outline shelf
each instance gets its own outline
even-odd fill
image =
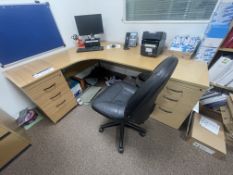
[[[231,87],[222,86],[214,83],[210,82],[211,85],[215,87],[223,89],[229,91],[233,91],[233,88]]]
[[[217,50],[229,52],[233,52],[233,48],[220,48]]]

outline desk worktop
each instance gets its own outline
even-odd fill
[[[101,60],[131,67],[147,70],[152,70],[163,60],[170,55],[166,52],[154,58],[142,56],[140,54],[140,47],[130,48],[129,50],[117,49],[119,48],[106,49],[102,51],[90,52],[76,53],[76,48],[72,48],[54,55],[26,63],[22,65],[9,69],[4,72],[5,76],[20,88],[26,87],[27,86],[42,78],[34,78],[32,75],[52,66],[55,71],[63,69],[82,61],[95,60]],[[203,62],[192,60],[179,59],[178,65],[174,73],[173,72],[172,78],[178,81],[183,82],[196,86],[207,88],[209,85],[207,64]]]

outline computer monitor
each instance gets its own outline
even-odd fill
[[[92,35],[104,33],[103,29],[102,18],[101,14],[92,14],[94,15],[89,15],[75,16],[75,19],[76,23],[79,33],[79,35],[83,36],[86,35]]]

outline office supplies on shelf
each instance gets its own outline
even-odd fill
[[[96,51],[100,51],[104,50],[104,47],[102,46],[94,46],[94,47],[80,48],[77,49],[77,53],[86,52]]]
[[[210,77],[210,80],[213,85],[215,85],[223,87],[232,87],[233,77],[233,65],[232,56],[230,55],[226,56],[221,56],[210,69],[209,73]]]
[[[210,81],[215,83],[218,78],[222,79],[223,78],[223,74],[229,70],[233,65],[233,61],[229,58],[227,57],[221,56],[215,64],[210,68],[209,73]]]
[[[11,5],[0,5],[0,26],[1,24],[0,33],[0,62],[3,65],[9,64],[40,53],[46,52],[50,50],[65,46],[62,38],[51,11],[49,3],[42,3],[38,4]]]
[[[212,88],[209,89],[205,91],[205,92],[200,99],[201,100],[202,100],[213,97],[220,95],[220,92],[218,91],[216,91]]]
[[[218,49],[214,47],[210,47],[200,46],[198,49],[198,50],[195,57],[196,60],[200,60],[206,62],[206,63],[210,63],[212,58],[213,58],[217,50]]]
[[[232,22],[233,16],[231,10],[229,11],[233,7],[232,2],[228,1],[221,1],[218,5],[217,7],[212,14],[210,21],[207,27],[205,32],[204,41],[200,46],[195,56],[197,60],[199,60],[204,61],[208,63],[210,68],[215,60],[217,59],[215,57],[220,55],[217,54],[222,40],[224,39],[228,32],[230,27],[230,23]],[[210,43],[214,41],[216,43]]]
[[[226,48],[233,48],[233,30],[231,30],[228,34],[221,46],[221,47]]]
[[[223,38],[211,38],[205,37],[202,41],[202,43],[201,43],[203,47],[209,47],[212,48],[210,47],[217,48],[218,48],[222,42],[223,40]]]
[[[233,7],[232,2],[223,1],[219,3],[219,4],[213,13],[211,17],[210,22],[205,32],[206,36],[210,38],[224,38],[226,35],[228,31],[230,23],[232,22],[233,16],[232,11],[231,13],[232,7]]]
[[[212,97],[210,93],[210,92],[207,91],[208,95],[206,97],[205,93],[202,98],[201,96],[200,103],[200,104],[205,106],[207,107],[214,108],[222,106],[226,104],[228,95],[220,92],[216,92],[212,91]]]
[[[136,47],[137,46],[138,38],[138,33],[136,32],[127,32],[125,38],[124,49],[126,50],[130,48],[128,47]]]
[[[146,31],[147,32],[143,32],[142,40],[141,45],[141,55],[147,56],[154,57],[158,56],[163,50],[165,46],[166,34],[167,33],[163,32],[150,33]]]
[[[221,79],[217,79],[216,81],[218,81],[216,83],[222,86],[226,86],[230,85],[233,80],[233,68],[232,66],[229,70],[224,73]]]

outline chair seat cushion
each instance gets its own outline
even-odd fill
[[[118,83],[117,83],[112,86],[108,87],[93,100],[92,104],[92,108],[96,111],[108,118],[116,120],[121,120],[124,118],[125,110],[126,105],[129,99],[135,92],[137,88],[137,87],[125,82],[120,82]]]

